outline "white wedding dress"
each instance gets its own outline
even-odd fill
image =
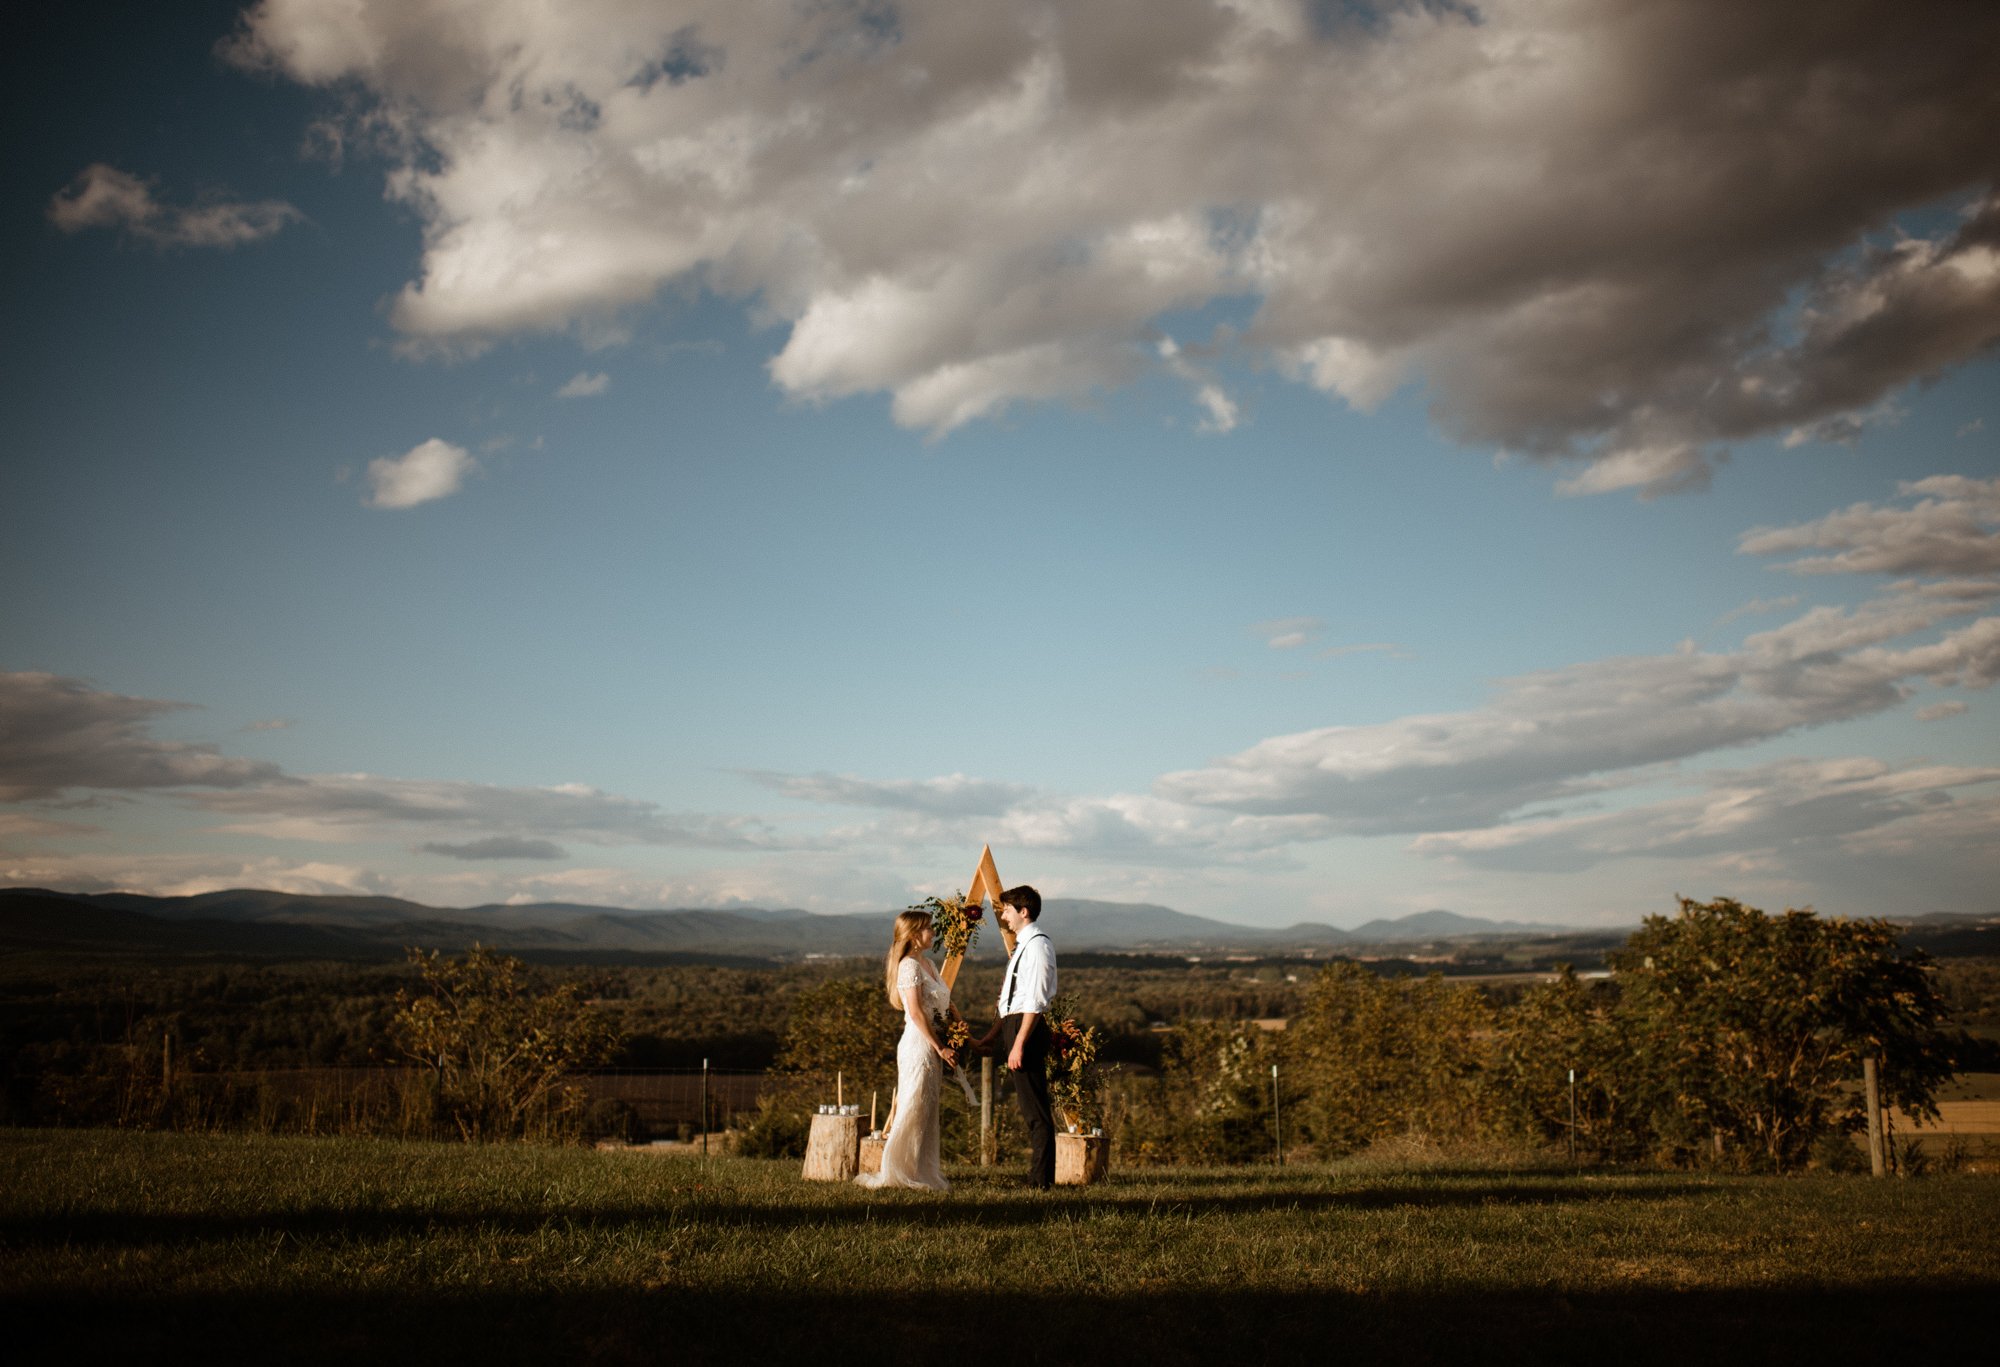
[[[855,1181],[869,1188],[900,1187],[945,1191],[950,1185],[941,1172],[939,1126],[941,1080],[944,1066],[918,1023],[907,1016],[897,1050],[897,1090],[894,1117],[883,1151],[879,1172],[861,1174]],[[950,1005],[950,991],[925,959],[915,955],[904,958],[898,968],[898,995],[902,998],[913,985],[918,989],[923,1011],[942,1014]]]

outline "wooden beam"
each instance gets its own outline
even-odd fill
[[[965,896],[967,905],[988,899],[997,912],[1003,887],[1000,881],[989,844],[982,847],[982,854]],[[949,990],[954,989],[961,965],[962,954],[949,956],[940,969],[940,975]],[[1009,956],[1014,950],[1014,937],[1002,926],[1001,930]]]

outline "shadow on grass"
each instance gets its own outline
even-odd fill
[[[195,1213],[102,1212],[0,1219],[0,1247],[139,1247],[196,1243],[251,1236],[332,1236],[357,1240],[461,1230],[518,1234],[570,1229],[668,1228],[693,1224],[782,1230],[847,1225],[888,1228],[904,1225],[1030,1226],[1065,1217],[1176,1215],[1339,1212],[1402,1208],[1441,1209],[1676,1201],[1702,1194],[1689,1184],[1638,1182],[1605,1187],[1555,1180],[1482,1187],[1363,1186],[1333,1191],[1208,1192],[1152,1189],[1038,1192],[962,1186],[952,1195],[894,1192],[817,1204],[770,1204],[698,1197],[668,1204],[551,1209],[491,1207],[466,1210],[359,1210],[345,1206],[282,1211]]]
[[[626,1292],[401,1296],[184,1296],[116,1300],[80,1296],[30,1301],[0,1293],[13,1344],[47,1342],[69,1362],[170,1360],[194,1350],[210,1360],[276,1360],[290,1363],[539,1362],[755,1364],[767,1361],[972,1364],[1037,1362],[1392,1363],[1437,1361],[1651,1363],[1865,1361],[1874,1350],[1897,1358],[1961,1347],[1989,1328],[1994,1286],[1970,1285],[1817,1292],[1464,1293],[1367,1295],[1184,1292],[1101,1298],[1056,1288],[910,1297],[825,1296],[781,1291],[698,1292],[666,1287]]]

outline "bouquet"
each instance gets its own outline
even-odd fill
[[[942,1012],[932,1012],[932,1022],[936,1036],[946,1050],[962,1056],[971,1039],[970,1027],[954,1008],[946,1007]]]
[[[983,911],[982,905],[976,900],[968,902],[961,893],[948,898],[930,897],[913,909],[923,909],[931,912],[938,946],[947,960],[965,954],[975,943]]]
[[[971,1029],[955,1009],[948,1006],[942,1012],[932,1012],[933,1027],[939,1041],[952,1059],[962,1059],[970,1043]],[[976,1105],[969,1083],[958,1063],[954,1061],[947,1065],[964,1095],[969,1107]]]
[[[1044,1022],[1049,1031],[1050,1041],[1046,1064],[1051,1103],[1069,1126],[1081,1126],[1088,1110],[1095,1106],[1098,1083],[1096,1060],[1102,1037],[1097,1027],[1081,1025],[1075,1018],[1075,1000],[1070,994],[1064,994],[1053,1001],[1044,1015]]]

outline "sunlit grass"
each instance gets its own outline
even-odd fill
[[[1126,1172],[1100,1187],[1033,1194],[1009,1170],[954,1169],[952,1194],[882,1193],[801,1181],[793,1163],[547,1148],[101,1132],[0,1131],[0,1287],[12,1305],[152,1307],[89,1326],[116,1347],[172,1306],[224,1307],[280,1333],[288,1321],[276,1307],[377,1304],[428,1325],[411,1307],[476,1296],[488,1307],[473,1328],[498,1333],[510,1315],[531,1336],[587,1306],[759,1305],[810,1319],[892,1304],[907,1329],[912,1307],[955,1299],[974,1306],[1029,1268],[1057,1295],[1052,1322],[1081,1324],[1159,1304],[1180,1308],[1163,1319],[1150,1311],[1124,1331],[1168,1335],[1174,1312],[1251,1304],[1316,1307],[1409,1306],[1496,1297],[1532,1306],[1651,1293],[1803,1296],[1904,1287],[2000,1287],[2000,1179],[1966,1176],[1911,1181],[1347,1166]],[[1176,1334],[1213,1327],[1190,1318]]]

